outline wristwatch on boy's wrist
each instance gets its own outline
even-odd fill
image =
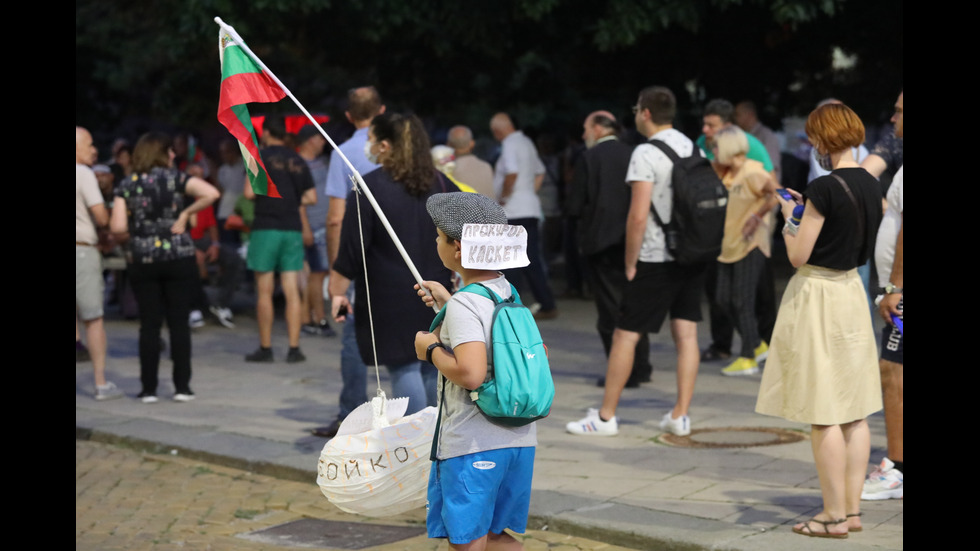
[[[427,348],[426,355],[426,360],[428,363],[432,363],[432,357],[434,349],[439,348],[445,348],[441,342],[435,342],[430,344]]]

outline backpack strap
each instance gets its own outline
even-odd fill
[[[446,309],[448,305],[448,301],[438,312],[433,320],[430,325],[429,332],[434,332],[442,323],[445,317],[446,313]]]
[[[466,292],[479,295],[489,299],[496,305],[505,302],[509,302],[519,304],[523,304],[519,294],[513,284],[511,284],[511,297],[507,299],[502,299],[493,291],[481,283],[476,282],[465,286],[456,292]],[[433,332],[444,320],[446,313],[447,302],[437,314],[430,325],[429,332]]]
[[[661,140],[656,140],[652,139],[647,142],[662,151],[675,166],[680,160],[680,158],[676,152],[671,147]],[[664,224],[651,199],[650,208],[655,221],[660,228],[666,228],[667,224]]]
[[[487,298],[489,298],[493,301],[495,305],[505,302],[520,304],[524,304],[520,301],[520,297],[515,287],[511,283],[511,296],[507,299],[502,299],[492,290],[481,283],[477,282],[469,285],[459,290],[479,294],[468,288],[472,287],[478,287],[485,291]]]
[[[650,139],[647,143],[656,147],[662,151],[671,161],[671,162],[676,164],[680,159],[679,155],[667,144],[661,140]]]
[[[430,451],[430,461],[437,461],[437,453],[438,441],[440,433],[441,424],[441,420],[445,398],[446,380],[446,376],[439,374],[442,381],[442,388],[440,394],[441,399],[437,413],[437,421],[434,430],[432,443]]]

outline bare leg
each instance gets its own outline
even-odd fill
[[[485,551],[487,548],[487,536],[485,536],[464,544],[457,544],[449,543],[449,549],[457,551]]]
[[[507,533],[495,534],[491,532],[488,535],[488,543],[486,547],[488,551],[520,551],[524,549],[522,543]]]
[[[700,353],[697,340],[697,323],[692,321],[676,319],[671,321],[671,329],[677,352],[677,390],[678,394],[676,404],[672,411],[672,418],[676,419],[687,414],[692,400],[700,361]]]
[[[903,364],[896,363],[885,360],[880,360],[880,367],[884,404],[884,411],[887,440],[887,454],[889,459],[893,461],[903,461],[903,432],[904,428],[903,421]]]
[[[613,334],[612,345],[608,360],[603,402],[599,412],[601,418],[608,420],[615,416],[620,397],[632,370],[636,346],[641,334],[616,328]]]
[[[847,454],[844,434],[840,425],[812,425],[811,442],[819,479],[823,501],[823,511],[813,518],[820,521],[830,521],[846,518],[846,490]],[[796,524],[797,529],[807,526],[813,532],[824,532],[824,526],[813,522]],[[846,522],[825,527],[832,533],[847,533]],[[858,500],[860,495],[860,487],[858,488]],[[863,471],[861,482],[863,485]]]
[[[275,279],[275,272],[255,272],[256,286],[256,314],[261,347],[271,348],[271,334],[274,315],[273,298]]]
[[[300,322],[302,306],[300,294],[298,286],[299,272],[293,271],[280,273],[280,281],[286,302],[286,309],[285,314],[289,343],[289,347],[298,347],[300,338],[301,322]]]
[[[860,512],[860,502],[870,454],[870,430],[866,420],[861,419],[841,426],[846,448],[845,495],[845,510],[847,514],[856,514]],[[848,529],[854,529],[862,527],[860,517],[853,516],[848,518]]]
[[[85,321],[86,337],[88,348],[93,365],[94,381],[97,386],[101,386],[106,385],[105,372],[107,353],[107,338],[102,317],[93,320]]]
[[[301,303],[300,318],[300,324],[306,324],[311,322],[311,302],[309,280],[309,267],[308,263],[304,262],[303,270],[299,273],[298,282]]]
[[[325,278],[327,274],[326,272],[312,272],[309,276],[306,292],[308,303],[304,308],[304,312],[308,309],[314,323],[318,323],[326,318],[324,307],[323,284]]]
[[[206,255],[205,253],[195,248],[195,258],[197,265],[198,273],[198,278],[205,282],[208,278],[208,271]]]
[[[463,551],[521,551],[524,549],[521,543],[506,532],[499,534],[491,533],[465,544],[449,544],[449,548],[454,550]]]

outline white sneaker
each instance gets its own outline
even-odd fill
[[[229,308],[225,307],[210,306],[209,309],[222,326],[231,329],[235,328],[235,325],[232,320],[233,314]]]
[[[189,319],[189,326],[192,328],[198,328],[203,327],[205,323],[202,314],[200,310],[194,310],[190,312]]]
[[[116,385],[110,381],[107,381],[105,385],[96,385],[96,392],[94,397],[98,401],[103,401],[120,398],[124,395],[122,391],[116,387]]]
[[[177,393],[173,396],[173,400],[177,402],[187,402],[191,401],[195,399],[195,395],[192,393]]]
[[[566,425],[567,432],[578,435],[595,436],[612,436],[618,434],[618,423],[616,417],[614,417],[608,421],[602,421],[599,415],[598,409],[593,408],[589,408],[586,417],[576,422],[571,422]]]
[[[667,412],[663,417],[659,425],[662,430],[678,436],[685,436],[689,435],[691,431],[690,426],[690,421],[689,416],[685,415],[675,419],[671,417],[671,412]]]
[[[904,495],[903,484],[903,473],[894,468],[895,464],[886,457],[882,461],[878,467],[868,476],[864,484],[861,499],[867,500],[903,499]]]

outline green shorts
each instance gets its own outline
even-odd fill
[[[256,230],[251,232],[248,249],[247,262],[248,268],[255,272],[278,272],[299,271],[303,269],[305,254],[301,232],[280,230]]]

